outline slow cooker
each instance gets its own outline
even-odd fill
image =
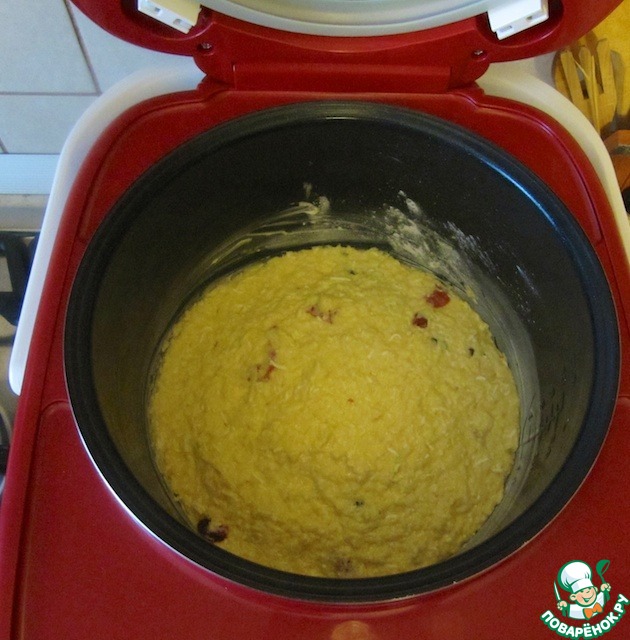
[[[359,11],[340,2],[330,15],[316,2],[307,11],[292,2],[279,3],[272,15],[254,3],[218,3],[185,20],[183,12],[143,2],[143,14],[127,3],[76,2],[79,7],[114,34],[165,51],[191,54],[206,75],[197,89],[159,96],[129,107],[100,134],[73,181],[54,242],[24,375],[0,523],[3,631],[6,637],[190,637],[417,638],[512,635],[527,637],[613,632],[622,637],[630,574],[623,525],[630,517],[614,492],[628,452],[625,428],[630,417],[627,365],[629,268],[624,239],[607,193],[585,151],[559,122],[537,108],[486,93],[474,82],[492,62],[552,51],[586,31],[618,3],[610,2],[587,8],[567,0],[519,10],[504,3],[442,3],[441,12],[397,2],[386,11]],[[516,376],[521,400],[521,440],[504,499],[462,552],[438,564],[394,576],[360,579],[320,579],[277,571],[240,559],[201,539],[177,514],[155,471],[147,441],[145,410],[147,382],[156,346],[181,307],[202,284],[255,260],[317,243],[378,247],[405,261],[428,268],[465,293],[489,323]],[[602,595],[592,620],[563,615],[562,599],[576,602],[560,570],[578,561],[594,569],[579,579]],[[146,13],[160,16],[182,31],[160,24]]]

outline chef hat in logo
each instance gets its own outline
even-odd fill
[[[575,593],[585,588],[594,586],[591,580],[592,572],[590,568],[586,563],[579,561],[573,561],[564,565],[560,570],[558,576],[558,581],[563,588],[568,592]]]

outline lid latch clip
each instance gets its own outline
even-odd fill
[[[549,18],[549,13],[548,0],[509,0],[488,10],[488,15],[491,29],[497,36],[500,41],[541,23],[545,21]]]
[[[183,33],[188,33],[197,22],[200,10],[200,3],[195,0],[137,0],[137,6],[139,11]]]

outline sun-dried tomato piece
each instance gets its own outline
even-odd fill
[[[256,380],[260,382],[267,382],[271,379],[271,375],[278,367],[275,362],[275,360],[277,353],[275,349],[271,347],[268,353],[268,360],[264,363],[256,365]]]
[[[218,543],[223,541],[228,537],[229,529],[227,525],[220,525],[215,529],[209,529],[205,537],[214,543]]]
[[[306,310],[308,314],[312,316],[320,319],[327,323],[332,324],[334,318],[337,313],[337,310],[322,311],[316,304]]]
[[[428,319],[420,314],[419,313],[415,313],[412,319],[412,324],[420,328],[426,328],[428,325]]]
[[[260,364],[256,365],[257,380],[263,382],[269,381],[273,372],[277,367],[271,363],[266,366]]]
[[[210,522],[210,518],[206,517],[204,517],[199,520],[197,524],[197,530],[200,535],[205,536],[209,528]]]
[[[220,525],[214,529],[210,528],[211,518],[205,517],[199,520],[197,524],[197,530],[199,534],[211,542],[216,543],[224,541],[227,538],[229,531],[228,525]]]
[[[446,306],[450,301],[450,297],[446,291],[438,287],[436,287],[431,294],[425,297],[426,301],[435,308],[440,308]]]

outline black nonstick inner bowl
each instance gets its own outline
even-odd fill
[[[380,601],[430,591],[469,577],[503,559],[538,533],[566,504],[587,474],[604,440],[616,398],[619,364],[616,316],[605,275],[585,235],[553,192],[515,159],[481,138],[447,122],[415,112],[369,103],[322,102],[292,105],[255,113],[213,128],[180,147],[150,169],[120,198],[95,234],[79,268],[68,305],[65,341],[66,378],[72,406],[83,441],[104,479],[139,523],[180,553],[218,575],[259,589],[296,598],[335,601]],[[155,470],[147,437],[146,412],[147,389],[156,348],[176,315],[204,282],[256,259],[317,243],[380,247],[404,261],[430,269],[461,291],[488,322],[515,375],[521,399],[522,437],[504,498],[484,526],[459,554],[439,564],[402,574],[368,579],[323,579],[280,572],[243,560],[200,538],[181,518]]]

